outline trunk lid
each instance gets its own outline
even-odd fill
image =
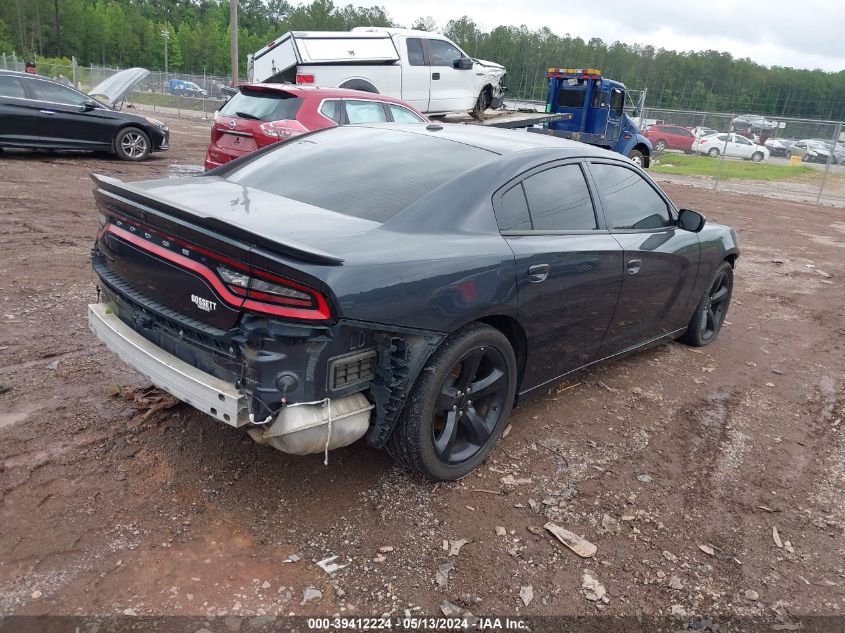
[[[133,185],[100,176],[91,176],[97,185],[94,192],[100,213],[95,271],[112,290],[168,317],[225,330],[234,327],[245,309],[277,316],[326,322],[331,316],[330,290],[319,280],[301,270],[302,266],[340,266],[343,260],[310,245],[326,232],[318,231],[315,222],[302,223],[300,203],[291,202],[291,209],[279,204],[283,199],[209,176],[196,183],[190,178],[150,181]],[[281,306],[278,295],[270,296],[272,306],[262,302],[279,282],[283,288]],[[292,233],[308,241],[303,243],[292,239]],[[263,292],[253,291],[260,282]],[[306,216],[321,210],[312,209]]]

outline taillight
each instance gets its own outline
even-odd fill
[[[313,74],[307,74],[297,73],[295,81],[296,84],[315,84],[315,78]]]
[[[248,274],[233,270],[223,265],[218,265],[217,272],[233,293],[244,299],[243,308],[251,311],[273,315],[316,320],[327,320],[331,317],[327,300],[319,291],[291,280],[263,271],[254,269]]]
[[[304,133],[309,130],[296,120],[280,120],[261,124],[259,128],[262,134],[269,137],[284,140]]]

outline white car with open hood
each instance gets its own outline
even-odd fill
[[[362,90],[401,99],[422,112],[433,114],[456,112],[471,112],[478,117],[485,109],[501,107],[503,97],[502,80],[506,71],[502,65],[472,58],[445,36],[424,31],[384,28],[358,27],[349,32],[288,32],[273,41],[250,57],[250,81],[254,83],[293,83]]]

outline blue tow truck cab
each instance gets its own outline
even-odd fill
[[[651,142],[640,134],[634,122],[624,111],[626,86],[619,82],[603,78],[599,69],[548,68],[546,75],[549,83],[546,112],[567,115],[563,119],[544,124],[543,128],[535,128],[530,131],[554,135],[602,147],[629,157],[633,161],[645,168],[649,166],[653,152]]]

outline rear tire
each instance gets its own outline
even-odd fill
[[[719,149],[714,147],[715,148],[711,148],[708,152],[708,155],[714,158],[718,157],[720,153]]]
[[[398,464],[411,471],[436,480],[456,480],[468,474],[486,458],[501,436],[513,404],[516,388],[516,359],[510,343],[500,331],[481,323],[473,323],[450,335],[430,358],[407,396],[404,407],[385,448]]]
[[[150,140],[146,133],[140,129],[135,127],[127,127],[120,130],[116,136],[114,142],[114,151],[117,156],[123,160],[136,162],[141,161],[147,158],[151,151],[151,145]]]
[[[697,308],[690,319],[687,330],[680,340],[690,346],[701,347],[708,345],[716,339],[726,318],[732,295],[733,281],[733,268],[729,262],[723,261],[716,269]]]
[[[665,150],[667,146],[665,141],[663,140],[659,140],[654,143],[654,147],[655,151],[660,152],[666,151]]]
[[[785,154],[785,159],[790,160],[792,155],[790,151],[787,151]]]

